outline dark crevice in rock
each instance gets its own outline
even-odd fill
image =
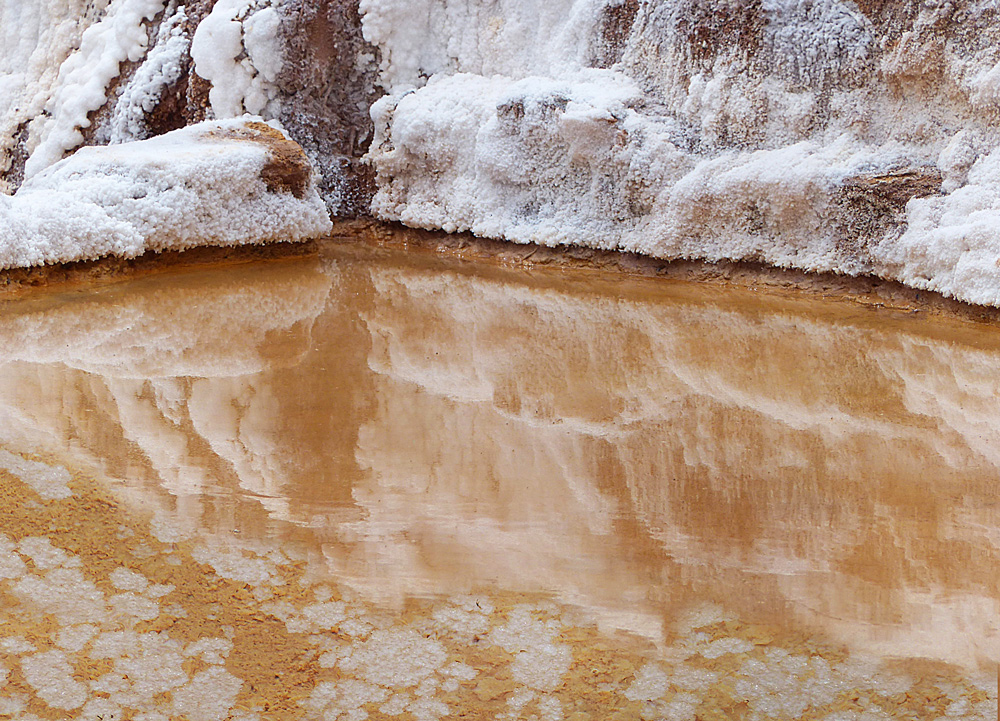
[[[279,118],[291,137],[301,144],[309,156],[317,160],[317,168],[321,173],[318,186],[332,213],[347,216],[367,215],[374,188],[372,173],[361,159],[368,150],[374,131],[368,108],[382,95],[376,83],[378,52],[363,39],[357,0],[327,0],[312,2],[289,2],[282,7],[282,36],[285,43],[285,64],[276,82],[281,94],[282,109]]]
[[[19,124],[15,133],[11,154],[11,167],[0,175],[0,179],[6,182],[11,193],[15,192],[24,181],[24,166],[29,154],[26,147],[28,133],[29,121],[24,121]]]

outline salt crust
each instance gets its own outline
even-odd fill
[[[212,83],[209,97],[212,110],[217,118],[232,118],[247,113],[275,118],[280,107],[275,82],[283,64],[283,46],[278,36],[281,15],[267,0],[220,0],[214,4],[211,13],[198,25],[191,43],[191,53],[197,73]]]
[[[87,115],[105,104],[108,84],[118,75],[120,65],[124,60],[137,61],[145,55],[148,39],[144,21],[150,20],[163,9],[164,0],[112,0],[103,18],[83,32],[79,48],[60,65],[57,88],[45,106],[47,114],[33,121],[39,141],[25,164],[25,176],[30,177],[60,159],[65,151],[78,146],[84,139],[79,129],[90,125]]]
[[[431,0],[362,0],[364,36],[382,52],[381,82],[390,94],[371,108],[376,132],[369,156],[378,174],[373,214],[416,227],[463,231],[518,242],[617,249],[664,258],[755,260],[782,267],[852,274],[870,273],[979,304],[1000,305],[1000,136],[986,111],[1000,94],[1000,60],[994,43],[970,30],[964,40],[985,48],[980,52],[920,52],[906,43],[933,45],[943,8],[928,3],[920,12],[910,39],[882,60],[884,76],[899,83],[943,71],[942,92],[928,103],[918,91],[895,94],[883,86],[855,88],[848,80],[874,63],[877,32],[852,2],[762,2],[763,26],[754,61],[768,69],[748,71],[742,48],[720,48],[713,67],[689,67],[679,29],[687,5],[677,2],[642,4],[619,61],[610,69],[594,69],[587,50],[600,35],[606,3],[595,0],[558,0],[543,4],[506,0],[488,4]],[[837,192],[847,179],[866,172],[887,172],[899,167],[939,167],[945,195],[911,199],[905,209],[906,229],[845,243]],[[730,3],[702,2],[704,16],[728,17]],[[969,28],[986,6],[968,3]]]
[[[184,70],[184,56],[189,50],[191,41],[184,31],[184,25],[189,19],[182,5],[171,15],[164,19],[158,30],[155,44],[149,51],[144,61],[135,72],[131,81],[124,86],[114,100],[111,118],[107,125],[99,128],[96,137],[99,144],[114,144],[145,139],[149,134],[146,124],[146,118],[156,107],[166,89],[180,79]]]
[[[70,474],[66,469],[56,466],[52,466],[39,462],[26,460],[7,451],[0,449],[0,468],[13,474],[22,480],[45,500],[53,500],[67,498],[73,494],[67,485],[70,479]]]
[[[259,175],[271,160],[266,144],[223,137],[243,130],[247,122],[260,119],[249,118],[203,123],[144,141],[113,146],[84,148],[25,182],[13,197],[0,195],[0,267],[8,268],[91,259],[107,255],[132,257],[150,250],[183,249],[199,245],[239,245],[277,240],[296,241],[323,234],[332,227],[323,204],[311,184],[300,199],[286,191],[271,192]]]
[[[50,707],[63,710],[71,710],[82,706],[89,696],[85,685],[73,679],[73,669],[70,665],[64,652],[57,650],[52,650],[24,658],[21,664],[26,681]]]
[[[506,694],[507,712],[497,715],[497,719],[517,719],[533,707],[538,719],[557,721],[565,717],[562,700],[544,691],[563,685],[571,664],[551,661],[564,650],[570,663],[573,654],[554,640],[565,630],[567,620],[556,604],[522,604],[499,613],[486,600],[461,597],[445,600],[429,625],[419,621],[378,628],[367,639],[345,642],[341,635],[324,632],[338,628],[336,619],[367,612],[352,601],[332,601],[329,587],[314,588],[317,601],[300,606],[286,601],[260,610],[266,614],[313,619],[324,631],[308,638],[318,648],[337,648],[338,662],[319,666],[336,670],[319,676],[302,706],[307,718],[365,719],[368,715],[365,705],[376,704],[384,715],[408,714],[419,721],[436,721],[455,711],[436,694],[462,690],[456,679],[473,682],[480,672],[454,659],[442,639],[452,633],[451,619],[463,626],[462,614],[482,613],[492,628],[483,640],[514,656],[509,667],[513,685]],[[235,646],[229,638],[205,637],[183,644],[163,632],[140,633],[127,629],[99,631],[96,625],[66,625],[66,616],[56,611],[60,649],[37,653],[31,645],[9,637],[0,652],[18,655],[24,678],[37,696],[53,709],[78,710],[82,719],[119,714],[129,708],[146,721],[168,718],[161,711],[196,721],[253,718],[233,709],[244,683],[223,666]],[[877,663],[851,657],[834,663],[810,654],[775,648],[752,649],[743,638],[714,635],[708,625],[735,621],[715,605],[696,608],[676,621],[680,645],[706,658],[725,657],[742,664],[734,677],[738,697],[747,699],[753,712],[765,717],[796,717],[829,704],[845,693],[889,695],[909,690],[912,680],[885,672]],[[611,691],[643,704],[642,718],[691,719],[704,701],[704,692],[716,686],[719,673],[681,663],[649,662]],[[957,685],[949,692],[949,713],[956,718],[984,719],[990,700],[972,705]],[[76,654],[112,661],[112,671],[84,684],[72,677]],[[277,546],[233,542],[230,551],[251,559],[277,556]],[[116,568],[110,575],[114,585],[139,586],[135,573]],[[21,713],[27,701],[15,694],[4,699],[0,712]],[[53,614],[40,593],[19,599],[25,607]],[[875,706],[870,711],[842,718],[879,720],[889,718]],[[185,672],[186,659],[196,658],[210,667]],[[79,572],[80,560],[57,548],[69,563]],[[126,619],[106,619],[108,630]],[[0,551],[14,546],[0,536]],[[0,685],[9,670],[0,665]]]

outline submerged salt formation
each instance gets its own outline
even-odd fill
[[[8,101],[0,122],[0,168],[9,190],[77,146],[144,138],[209,117],[228,118],[250,112],[281,123],[315,165],[326,206],[335,215],[373,214],[376,218],[521,242],[617,249],[667,258],[751,260],[808,270],[880,276],[978,303],[1000,305],[1000,129],[1000,12],[995,3],[846,0],[556,0],[542,4],[513,0],[444,2],[440,0],[115,0],[105,5],[49,2],[0,9],[0,97]]]
[[[332,226],[312,181],[310,166],[301,149],[273,127],[251,120],[207,122],[144,141],[114,146],[86,148],[30,177],[12,197],[0,195],[0,267],[9,268],[92,259],[107,255],[133,257],[149,250],[179,250],[198,245],[228,245],[305,239],[326,233]]]

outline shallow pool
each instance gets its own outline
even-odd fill
[[[856,304],[606,273],[501,267],[333,241],[309,257],[167,272],[83,291],[36,292],[0,310],[0,718],[175,719],[671,719],[996,719],[1000,627],[1000,328],[953,319],[871,309]]]

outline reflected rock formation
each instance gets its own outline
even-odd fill
[[[9,450],[60,456],[106,480],[135,510],[154,515],[166,535],[215,534],[219,539],[290,538],[300,541],[315,575],[329,575],[367,600],[392,606],[414,597],[492,588],[548,594],[604,627],[622,629],[663,644],[676,614],[698,601],[719,602],[742,619],[776,625],[889,658],[924,658],[972,668],[992,668],[1000,643],[1000,408],[1000,347],[994,331],[951,320],[894,315],[801,299],[767,299],[756,294],[626,278],[565,278],[555,271],[470,270],[448,262],[329,246],[322,258],[131,283],[92,299],[51,305],[13,303],[0,321],[0,443]]]

